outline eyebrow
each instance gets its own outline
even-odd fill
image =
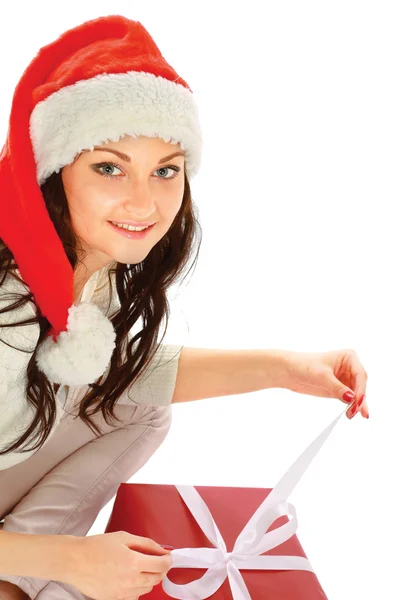
[[[97,150],[102,151],[110,152],[116,155],[121,159],[129,163],[131,163],[131,158],[126,154],[116,150],[108,148],[97,146],[93,148],[93,151]],[[186,154],[185,152],[181,151],[177,151],[159,160],[158,164],[160,164],[169,160],[177,156],[185,156]]]

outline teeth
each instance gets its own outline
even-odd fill
[[[148,228],[150,226],[142,227],[136,227],[128,225],[122,224],[118,224],[114,222],[111,222],[118,227],[126,229],[130,231],[142,231]]]

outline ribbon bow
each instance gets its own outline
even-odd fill
[[[205,502],[193,486],[177,485],[176,488],[202,530],[215,548],[180,548],[171,552],[173,560],[171,568],[208,568],[207,572],[200,578],[189,583],[181,585],[171,582],[166,575],[161,586],[169,596],[182,600],[200,600],[213,596],[228,576],[234,600],[252,600],[240,570],[246,569],[269,570],[301,570],[314,571],[308,559],[296,556],[259,556],[265,552],[280,545],[294,535],[297,530],[297,518],[294,506],[286,501],[340,419],[346,411],[348,407],[313,441],[291,466],[256,511],[237,538],[232,552],[227,552],[226,544]],[[290,521],[269,532],[264,533],[276,519],[285,515]]]

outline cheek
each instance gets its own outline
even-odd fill
[[[80,186],[79,189],[71,190],[67,197],[68,202],[72,219],[80,224],[84,223],[88,223],[94,226],[100,222],[108,219],[108,215],[113,214],[114,207],[119,205],[119,201],[115,194],[113,197],[107,190],[97,188],[95,189],[91,186]]]
[[[182,205],[184,192],[184,181],[182,184],[178,186],[167,194],[162,198],[159,205],[161,214],[163,214],[164,218],[168,218],[169,220],[173,220],[180,209]]]
[[[170,221],[174,219],[176,215],[179,211],[181,207],[182,203],[182,199],[174,197],[169,202],[165,203],[164,208],[164,210],[160,210],[160,212],[165,219]]]

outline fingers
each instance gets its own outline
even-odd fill
[[[171,567],[172,563],[172,558],[171,553],[163,556],[154,556],[142,554],[140,556],[140,562],[138,562],[138,566],[140,567],[140,571],[144,573],[153,573],[157,574],[164,573],[168,572]]]
[[[368,407],[365,399],[366,393],[367,375],[363,368],[360,366],[358,371],[356,372],[355,377],[355,390],[356,398],[358,406],[361,411],[363,417],[367,418],[369,415]]]
[[[360,399],[359,410],[364,418],[369,418],[369,413],[368,406],[365,399],[365,395],[362,395]]]
[[[362,395],[361,398],[357,399],[357,395],[355,399],[351,404],[346,412],[346,416],[350,419],[352,419],[364,406],[364,415],[362,412],[362,414],[365,418],[369,418],[368,407],[367,409],[366,404],[364,400],[364,395]]]
[[[135,551],[152,555],[153,554],[165,556],[168,552],[169,555],[169,550],[167,550],[162,546],[150,538],[143,537],[130,534],[128,534],[129,536],[130,545],[134,546]]]
[[[365,399],[366,393],[367,380],[368,376],[356,353],[353,353],[351,357],[351,362],[350,362],[353,381],[354,381],[354,385],[355,399],[346,414],[349,418],[353,418],[357,412],[360,412],[364,418],[369,418],[369,413],[368,406]]]
[[[170,551],[165,549],[152,539],[138,536],[132,536],[134,542],[135,548],[132,554],[132,560],[134,561],[136,569],[141,572],[158,574],[161,573],[166,572],[171,568],[172,562],[172,557]]]
[[[148,587],[158,585],[165,577],[167,573],[168,572],[156,573],[158,574],[152,573],[150,573],[142,572],[138,581],[138,584],[142,587]]]
[[[347,411],[346,412],[346,416],[350,419],[352,419],[355,415],[357,413],[358,407],[357,403],[357,399],[355,399],[350,405]]]

